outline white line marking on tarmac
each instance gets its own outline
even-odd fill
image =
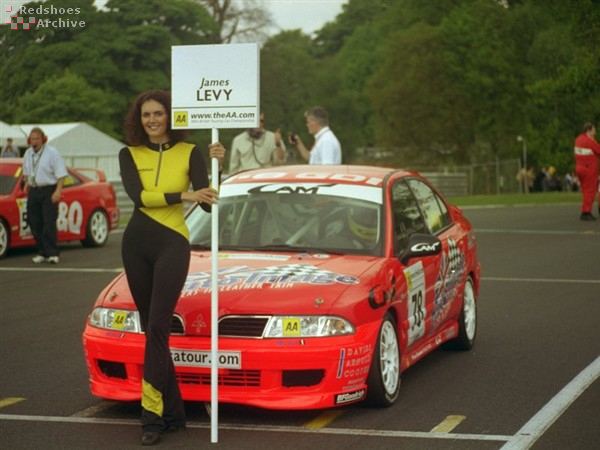
[[[600,356],[599,356],[558,393],[515,434],[500,450],[522,450],[529,449],[543,434],[564,412],[594,381],[600,377]]]
[[[569,230],[536,230],[514,229],[485,229],[475,228],[475,234],[483,233],[512,234],[523,234],[546,235],[579,235],[592,236],[600,234],[599,232],[592,230],[575,231]]]
[[[508,282],[506,281],[515,282],[524,282],[547,283],[570,283],[593,284],[600,284],[600,280],[571,279],[557,279],[535,278],[528,278],[506,277],[481,277],[481,281],[497,281]]]
[[[0,267],[0,271],[15,272],[59,272],[68,273],[72,272],[87,273],[118,273],[123,271],[123,268],[105,269],[107,268],[80,268],[58,267],[41,267],[37,268],[23,267]]]
[[[453,440],[488,441],[506,442],[513,436],[499,435],[461,434],[382,430],[329,428],[314,428],[258,425],[246,425],[220,424],[219,428],[223,430],[244,431],[301,433],[339,435],[354,435],[380,437],[393,437]],[[15,421],[87,424],[100,425],[104,424],[115,425],[134,425],[139,427],[139,420],[90,418],[80,417],[39,416],[25,415],[14,415],[0,414],[0,420]],[[187,423],[188,428],[210,429],[210,424],[205,423]]]

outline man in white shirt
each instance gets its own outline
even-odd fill
[[[341,156],[342,152],[340,143],[333,132],[329,127],[329,116],[326,110],[321,107],[314,107],[305,113],[307,129],[314,136],[315,141],[310,151],[307,149],[298,135],[290,134],[290,143],[295,145],[303,159],[312,165],[341,164]]]
[[[23,160],[23,174],[26,181],[24,192],[28,195],[27,206],[27,221],[37,245],[39,254],[33,257],[33,263],[47,262],[55,264],[59,262],[59,251],[57,243],[57,230],[56,223],[58,212],[58,204],[60,200],[64,179],[68,174],[65,164],[57,149],[47,144],[47,137],[40,128],[35,127],[31,130],[28,141],[30,146],[25,153]]]

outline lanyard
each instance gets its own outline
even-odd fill
[[[36,186],[36,182],[35,181],[39,167],[40,161],[42,156],[45,149],[45,144],[40,151],[38,156],[36,160],[34,157],[36,152],[35,151],[31,154],[32,170],[32,175],[30,175],[30,183],[32,186]]]

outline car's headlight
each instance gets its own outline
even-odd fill
[[[269,321],[266,328],[265,337],[272,338],[317,337],[338,336],[352,334],[356,331],[354,327],[348,320],[335,316],[274,316]]]
[[[127,310],[99,307],[94,309],[90,316],[89,324],[94,327],[118,331],[122,331],[140,333],[141,329],[139,315],[138,311],[132,310]]]

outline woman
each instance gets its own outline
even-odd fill
[[[209,186],[207,170],[201,151],[194,145],[183,142],[185,130],[172,130],[170,122],[171,97],[169,92],[154,90],[140,94],[129,110],[125,123],[125,132],[129,145],[120,151],[119,158],[122,181],[125,189],[136,207],[123,235],[122,256],[129,287],[140,315],[146,338],[142,387],[142,445],[155,445],[160,439],[160,434],[185,428],[185,412],[170,353],[169,340],[172,316],[188,272],[190,257],[189,232],[184,221],[183,201],[200,202],[203,209],[209,211],[218,198],[217,192]],[[209,144],[209,156],[218,158],[220,171],[226,151],[220,143]],[[194,191],[188,191],[191,182]]]

